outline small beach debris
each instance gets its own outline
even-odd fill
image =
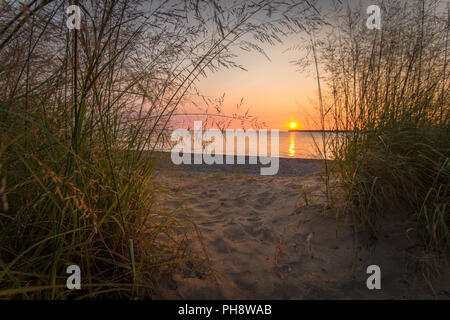
[[[312,246],[313,232],[311,232],[307,237],[305,245],[308,252],[310,253],[311,257],[313,256],[312,253]]]

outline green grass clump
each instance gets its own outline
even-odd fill
[[[365,24],[365,16],[358,14],[362,8],[341,8],[336,15],[326,40],[312,43],[317,54],[316,65],[323,65],[329,90],[321,109],[322,127],[345,131],[327,141],[349,200],[361,222],[375,232],[381,215],[407,213],[416,218],[426,249],[446,252],[450,247],[449,185],[450,165],[450,102],[449,97],[450,71],[448,67],[450,8],[442,9],[438,1],[400,1],[384,2],[377,3],[382,10],[383,24],[380,30],[369,30]]]
[[[427,248],[448,248],[450,243],[448,206],[449,198],[448,192],[450,171],[449,158],[450,150],[448,146],[450,135],[446,128],[428,130],[423,128],[404,128],[395,130],[390,128],[377,128],[377,133],[360,133],[357,143],[353,135],[339,154],[339,159],[343,161],[342,172],[349,189],[349,195],[357,208],[356,212],[365,223],[374,228],[379,214],[386,214],[408,213],[416,215],[418,221],[422,226],[422,235]]]

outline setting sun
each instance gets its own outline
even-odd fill
[[[299,125],[295,122],[291,122],[289,125],[290,129],[296,129],[298,126]]]

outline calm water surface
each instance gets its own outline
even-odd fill
[[[322,133],[316,132],[312,133],[306,132],[289,132],[279,131],[279,137],[278,148],[274,145],[274,150],[278,149],[278,156],[284,158],[294,158],[313,159],[317,159],[321,157],[317,149],[323,150]],[[240,149],[236,144],[235,146],[234,155],[249,155],[250,152],[258,152],[258,145],[250,145],[247,138],[245,148],[241,146]],[[172,147],[177,143],[173,142],[171,143],[166,143],[157,148],[160,151],[171,152]],[[266,141],[267,141],[267,147],[269,154],[271,149],[271,142],[270,133],[268,133]],[[226,151],[226,135],[223,142],[224,148],[223,154],[234,154]],[[193,153],[194,137],[193,132],[191,132],[191,139],[192,151]],[[331,133],[326,133],[326,135],[329,139]],[[327,156],[331,159],[330,155]]]

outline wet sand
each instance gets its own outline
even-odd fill
[[[250,164],[250,157],[246,156],[244,157],[244,164],[239,164],[236,156],[234,157],[233,164],[226,164],[225,158],[223,158],[223,164],[214,164],[210,165],[202,164],[194,164],[194,155],[190,155],[191,160],[189,164],[183,164],[176,166],[173,165],[170,157],[170,153],[162,152],[157,153],[158,159],[158,166],[167,169],[187,172],[208,173],[218,173],[231,174],[233,173],[260,176],[261,168],[267,168],[271,166],[271,164],[261,164],[260,159],[256,157],[252,157],[252,160],[256,162],[256,164]],[[278,172],[273,176],[282,177],[301,177],[318,171],[323,168],[323,160],[291,158],[278,158]]]

